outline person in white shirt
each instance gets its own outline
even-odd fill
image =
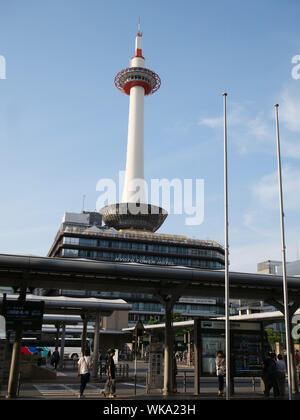
[[[49,370],[51,367],[51,359],[52,359],[51,355],[51,351],[49,350],[48,354],[47,352],[46,361],[46,366]]]
[[[278,354],[276,362],[276,378],[279,390],[280,397],[284,397],[285,393],[286,381],[286,367],[285,363],[281,354]]]
[[[89,370],[93,365],[93,361],[91,361],[90,355],[88,351],[86,350],[82,352],[82,356],[80,358],[78,362],[78,377],[79,375],[81,380],[79,398],[83,398],[83,394],[87,383],[89,382],[90,378],[90,374]]]
[[[218,379],[218,393],[219,397],[223,397],[224,395],[224,387],[225,367],[225,356],[223,352],[224,351],[218,351],[216,359],[216,372]]]

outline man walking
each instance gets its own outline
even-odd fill
[[[277,373],[276,358],[276,354],[274,353],[270,353],[266,358],[263,363],[264,380],[265,384],[265,390],[264,395],[269,398],[271,389],[273,388],[274,397],[278,397],[279,396],[279,392],[277,380]]]
[[[54,370],[57,370],[57,367],[59,362],[60,356],[58,351],[58,347],[55,347],[55,349],[52,355],[52,362],[54,366]]]
[[[114,360],[115,350],[111,348],[108,352],[108,359],[106,368],[107,376],[107,381],[106,381],[104,390],[101,391],[101,394],[105,397],[108,395],[109,398],[115,398],[116,396],[116,391],[115,370],[115,365]]]

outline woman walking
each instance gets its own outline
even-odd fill
[[[223,352],[222,351],[218,351],[216,359],[216,372],[218,379],[218,395],[219,397],[223,397],[224,395],[223,390],[224,392],[224,387],[225,367],[225,357]]]
[[[90,378],[90,374],[89,370],[93,365],[93,361],[91,361],[90,354],[88,350],[83,350],[82,355],[79,360],[78,363],[78,376],[80,376],[81,383],[80,388],[80,392],[78,396],[78,398],[83,398],[83,394],[87,383],[89,382]]]

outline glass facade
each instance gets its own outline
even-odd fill
[[[166,244],[155,244],[138,242],[128,241],[119,241],[115,239],[110,240],[104,239],[100,239],[80,238],[64,236],[63,239],[63,244],[78,245],[81,247],[90,247],[109,248],[144,251],[163,254],[175,254],[183,256],[198,256],[212,258],[218,258],[224,261],[224,255],[222,252],[215,250],[200,249],[196,247],[192,248]]]
[[[219,250],[202,249],[194,247],[184,247],[179,245],[150,243],[131,241],[127,241],[114,239],[105,239],[101,238],[97,239],[63,236],[62,243],[64,246],[61,251],[61,256],[66,257],[75,257],[124,262],[133,262],[150,264],[169,265],[177,265],[213,269],[222,269],[224,265],[224,253]],[[76,246],[79,249],[67,248],[68,245]]]

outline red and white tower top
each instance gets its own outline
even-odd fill
[[[142,57],[142,33],[140,29],[140,17],[139,19],[138,30],[136,38],[135,49],[135,57]]]
[[[145,59],[142,54],[142,33],[140,27],[140,21],[139,19],[138,31],[136,36],[135,45],[135,56],[131,58],[130,63],[130,67],[120,71],[116,76],[114,80],[116,87],[123,93],[130,95],[130,89],[134,86],[142,86],[145,91],[145,95],[151,94],[155,92],[160,88],[161,82],[160,78],[156,73],[149,69],[145,68]]]

